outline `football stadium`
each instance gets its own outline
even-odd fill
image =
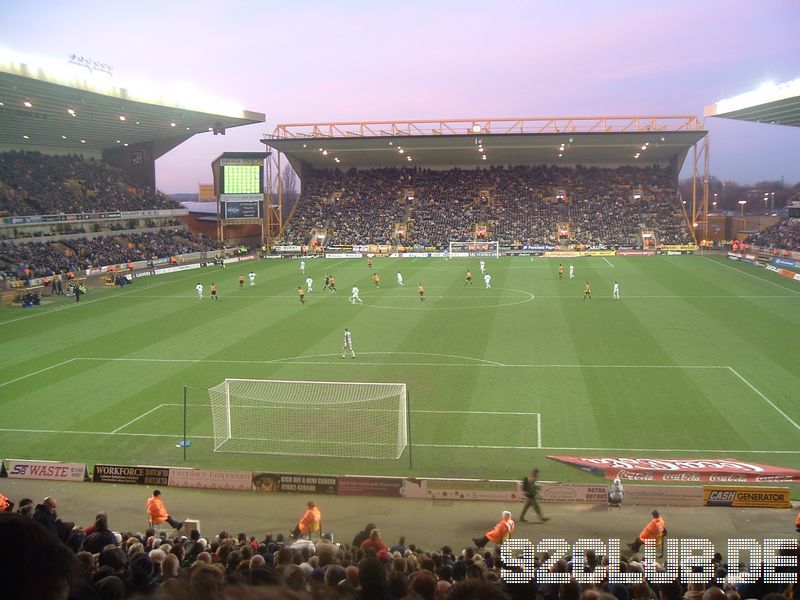
[[[0,65],[0,455],[0,508],[32,516],[63,539],[49,575],[34,585],[32,570],[3,557],[23,572],[10,597],[62,597],[46,586],[69,583],[70,597],[94,597],[120,585],[124,597],[228,597],[238,585],[253,597],[466,598],[644,597],[761,598],[772,592],[798,595],[794,526],[800,479],[800,200],[787,199],[785,211],[757,231],[748,231],[743,218],[720,216],[709,188],[708,130],[696,115],[669,115],[280,123],[262,137],[263,152],[227,151],[212,162],[213,192],[208,202],[180,204],[157,189],[155,161],[192,138],[265,122],[265,114],[211,102],[193,105],[120,88],[102,88],[11,58]],[[781,87],[778,94],[709,106],[707,116],[796,126],[800,121],[798,91]],[[750,542],[748,572],[702,546],[679,546],[679,538],[699,538],[729,553],[733,537]],[[616,548],[618,572],[662,574],[661,588],[612,578],[613,540],[622,537],[634,544]],[[287,164],[301,181],[299,198],[283,189]],[[501,551],[508,539],[533,539],[533,547]],[[523,506],[541,519],[540,529],[525,530]],[[690,195],[678,187],[687,164],[693,173]],[[545,583],[548,570],[566,577]],[[521,560],[530,549],[531,576]],[[768,579],[769,564],[785,578]],[[262,584],[275,596],[255,595]]]

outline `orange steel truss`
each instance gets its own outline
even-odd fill
[[[361,121],[317,123],[299,123],[277,124],[272,134],[266,134],[264,138],[273,139],[334,138],[404,136],[487,135],[491,134],[582,133],[681,131],[703,131],[703,124],[697,117],[689,115],[667,115],[663,116],[607,116],[585,117],[507,118]]]

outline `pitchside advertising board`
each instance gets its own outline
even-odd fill
[[[546,457],[604,476],[608,481],[618,477],[624,481],[661,482],[701,482],[724,483],[800,483],[800,470],[742,461],[734,459],[670,458],[661,459],[636,457],[594,457],[548,456]]]
[[[68,481],[83,481],[89,478],[86,465],[81,463],[70,463],[43,461],[8,459],[2,470],[6,477],[18,479],[36,479]]]

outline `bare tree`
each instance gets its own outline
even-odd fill
[[[287,163],[283,169],[282,176],[282,181],[283,193],[292,196],[297,195],[297,185],[299,180],[297,174],[290,164]]]

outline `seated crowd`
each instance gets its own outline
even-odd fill
[[[313,229],[323,229],[328,233],[327,246],[372,243],[393,243],[395,225],[407,226],[408,242],[421,246],[445,247],[449,241],[473,240],[475,224],[487,223],[490,239],[505,244],[556,244],[559,225],[567,225],[572,234],[572,242],[587,245],[613,245],[640,246],[642,229],[652,230],[662,244],[689,244],[692,239],[676,188],[676,178],[669,169],[621,167],[615,169],[603,168],[537,166],[465,170],[457,169],[439,171],[415,168],[308,172],[304,178],[304,190],[285,232],[284,241],[289,244],[308,244]]]
[[[194,529],[189,536],[157,534],[152,530],[131,533],[113,531],[113,520],[104,512],[98,513],[94,522],[84,527],[57,518],[55,498],[47,497],[36,507],[30,499],[20,499],[15,512],[0,512],[0,568],[4,597],[38,599],[157,598],[180,599],[255,598],[394,600],[476,599],[587,600],[798,600],[798,586],[760,582],[735,585],[723,583],[727,567],[721,555],[714,555],[713,567],[719,584],[618,584],[614,583],[580,584],[571,576],[571,583],[507,583],[502,580],[499,549],[487,551],[471,546],[455,551],[449,546],[423,550],[401,536],[396,544],[388,545],[371,522],[348,543],[335,543],[330,533],[322,533],[317,541],[301,537],[285,539],[267,532],[262,538],[244,533],[233,536],[222,530],[212,537]],[[643,572],[640,554],[623,553],[619,572]],[[583,562],[584,573],[608,565],[608,558],[587,550]],[[552,561],[551,573],[574,573],[575,557],[568,555]],[[538,568],[550,556],[537,554],[534,565]]]
[[[752,245],[775,249],[780,249],[800,251],[800,218],[794,217],[781,220],[771,227],[768,228],[751,236],[747,243]]]
[[[0,152],[0,216],[21,216],[43,214],[63,214],[117,211],[154,210],[181,208],[179,204],[158,191],[135,182],[119,169],[93,158],[86,159],[73,155],[46,155],[36,152],[13,152]]]
[[[55,242],[0,242],[0,277],[21,279],[48,276],[57,273],[77,272],[95,266],[103,266],[145,260],[155,257],[169,257],[185,253],[213,251],[221,246],[203,234],[194,234],[185,229],[163,229],[155,232],[132,233],[121,236],[108,236],[63,240]]]

